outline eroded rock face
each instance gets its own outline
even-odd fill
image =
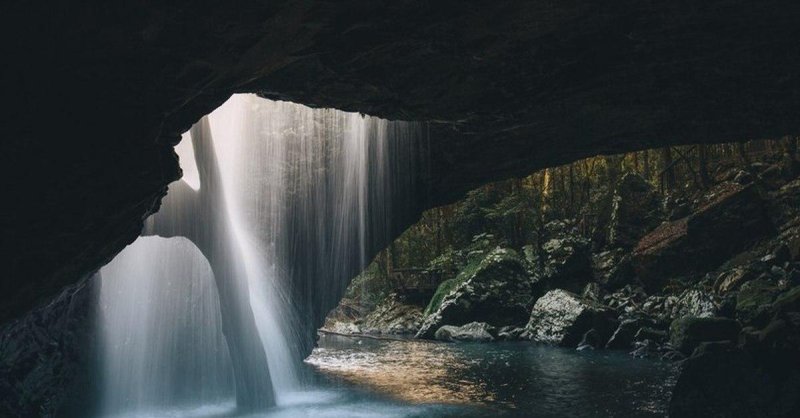
[[[640,175],[633,173],[627,173],[620,180],[614,192],[608,236],[608,245],[629,248],[634,247],[642,236],[661,222],[660,200],[650,184]]]
[[[687,355],[704,342],[726,341],[733,342],[737,341],[740,328],[739,324],[732,319],[716,317],[701,318],[695,317],[684,317],[673,321],[670,327],[670,342],[675,349]]]
[[[476,266],[468,267],[459,276],[460,283],[444,297],[437,309],[426,317],[417,335],[420,338],[433,338],[436,331],[444,325],[461,325],[471,322],[486,322],[495,326],[522,324],[527,320],[531,301],[531,283],[520,258],[513,250],[497,248],[486,255]]]
[[[633,257],[634,268],[638,276],[649,290],[654,291],[659,289],[667,278],[683,276],[700,270],[709,270],[718,266],[724,261],[760,238],[775,231],[767,217],[763,202],[753,186],[744,186],[734,183],[722,183],[709,193],[696,211],[686,218],[664,223],[641,239],[634,250]]]
[[[416,334],[421,326],[423,316],[421,307],[413,304],[409,304],[395,293],[391,294],[371,312],[364,318],[363,322],[360,326],[360,329],[367,333],[388,334]]]
[[[535,297],[542,295],[546,291],[558,288],[577,293],[593,278],[591,251],[591,243],[585,238],[581,236],[573,229],[561,223],[552,222],[545,227],[552,230],[550,234],[551,238],[542,245],[539,263],[543,268],[534,271],[534,287]]]
[[[779,136],[800,131],[797,117],[800,56],[797,35],[800,6],[787,0],[751,4],[738,0],[725,0],[696,8],[656,2],[643,7],[626,7],[584,0],[575,2],[521,1],[474,5],[448,2],[425,4],[372,0],[326,3],[289,0],[237,6],[188,2],[110,4],[98,9],[95,4],[37,3],[14,0],[6,3],[0,26],[6,38],[3,89],[7,103],[2,143],[4,205],[2,210],[3,260],[8,272],[3,284],[0,322],[21,314],[107,262],[140,232],[141,220],[156,209],[167,185],[180,174],[171,148],[183,131],[235,92],[257,92],[263,96],[363,112],[391,118],[431,121],[430,174],[418,203],[422,208],[450,202],[471,188],[486,182],[593,155],[671,144]],[[398,222],[397,233],[409,224],[418,213]],[[329,305],[313,316],[319,326]]]
[[[526,327],[525,336],[532,341],[556,345],[571,347],[577,346],[587,331],[594,329],[599,335],[600,345],[604,345],[616,328],[615,316],[612,310],[601,305],[580,299],[577,295],[560,289],[556,289],[549,292],[537,300],[531,312],[529,321]]]
[[[85,280],[67,288],[51,303],[0,329],[0,416],[8,417],[47,416],[73,416],[77,417],[91,415],[95,405],[93,397],[99,390],[99,380],[93,376],[91,367],[95,354],[95,310],[97,303],[99,280]]]

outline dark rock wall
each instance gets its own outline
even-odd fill
[[[92,400],[98,389],[99,380],[92,374],[98,372],[90,367],[96,351],[94,320],[100,281],[94,278],[83,280],[66,288],[47,305],[35,310],[19,320],[10,323],[0,329],[0,416],[11,417],[90,416],[95,405]]]
[[[5,322],[54,296],[60,289],[101,266],[138,235],[143,219],[156,209],[168,183],[180,175],[172,147],[184,130],[235,92],[248,90],[269,97],[365,112],[391,118],[431,121],[429,193],[418,196],[420,208],[448,202],[478,184],[593,154],[622,151],[672,143],[738,140],[798,133],[800,94],[800,3],[788,0],[753,2],[738,0],[657,2],[640,0],[606,2],[572,1],[431,2],[358,0],[335,2],[310,1],[188,2],[26,2],[14,0],[5,4],[0,23],[3,39],[2,89],[4,102],[0,181],[4,196],[0,217],[2,265],[6,266],[0,290],[0,322]]]

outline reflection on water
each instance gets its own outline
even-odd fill
[[[318,347],[306,361],[312,370],[308,386],[282,396],[277,407],[255,413],[236,412],[234,400],[200,406],[137,412],[129,415],[118,415],[113,418],[162,418],[166,417],[217,418],[231,417],[248,418],[363,418],[531,417],[666,417],[666,405],[676,376],[672,364],[633,359],[624,353],[603,351],[587,352],[540,346],[527,343],[452,344],[411,341],[392,341],[324,335]]]
[[[335,381],[345,382],[380,393],[401,401],[412,403],[460,404],[468,407],[472,416],[504,414],[519,416],[641,416],[666,416],[666,406],[675,377],[674,368],[671,364],[633,359],[624,353],[603,351],[585,352],[520,343],[468,344],[447,344],[410,341],[393,341],[323,335],[318,347],[306,362]]]

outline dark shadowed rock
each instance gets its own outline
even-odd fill
[[[770,315],[771,304],[778,295],[780,291],[774,283],[768,280],[760,279],[744,283],[738,293],[736,299],[736,318],[746,323],[755,320],[760,317],[763,320]]]
[[[576,293],[580,292],[586,284],[592,277],[591,243],[573,231],[567,231],[559,234],[545,242],[542,246],[542,268],[535,277],[534,293],[543,294],[548,290],[557,289],[564,289]]]
[[[693,214],[685,218],[664,223],[641,239],[634,250],[633,257],[634,269],[639,277],[650,291],[660,290],[667,278],[683,276],[693,272],[706,271],[714,268],[761,237],[773,233],[774,229],[767,218],[763,202],[753,186],[743,186],[733,183],[723,183],[708,193]]]
[[[611,335],[616,327],[615,313],[608,307],[580,299],[577,295],[560,289],[556,289],[549,292],[537,300],[531,312],[529,321],[526,327],[525,336],[532,341],[563,346],[573,347],[577,345],[588,330],[595,329],[599,336],[599,344],[602,345]]]
[[[686,317],[674,320],[670,326],[670,343],[677,350],[685,354],[691,354],[693,350],[703,342],[726,341],[737,341],[740,328],[739,324],[735,321],[730,319],[717,317],[709,318]]]
[[[756,369],[751,358],[747,354],[730,343],[704,343],[693,356],[684,362],[673,392],[669,407],[669,416],[678,418],[703,417],[732,417],[767,417],[767,404]]]
[[[629,319],[621,322],[619,326],[606,344],[606,348],[611,349],[630,349],[636,334],[640,329],[642,324],[642,321],[634,319]]]
[[[631,283],[634,279],[635,274],[632,265],[630,252],[623,249],[616,249],[602,252],[592,256],[592,268],[594,277],[604,288],[612,291]]]
[[[643,235],[655,227],[661,222],[660,203],[659,198],[649,183],[642,177],[635,173],[627,173],[620,180],[614,192],[608,236],[608,242],[610,246],[630,248],[634,247]]]

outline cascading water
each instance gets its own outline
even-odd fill
[[[105,414],[145,410],[181,404],[208,404],[235,397],[240,408],[257,409],[296,403],[296,393],[304,391],[299,367],[311,344],[314,327],[343,294],[348,280],[367,265],[368,259],[415,210],[411,196],[416,190],[423,132],[420,124],[390,121],[332,110],[317,110],[289,103],[267,101],[252,95],[236,95],[194,127],[179,150],[188,151],[187,142],[191,140],[199,181],[173,183],[160,211],[148,220],[144,234],[189,239],[142,237],[102,270],[101,317],[104,388],[102,407]]]

